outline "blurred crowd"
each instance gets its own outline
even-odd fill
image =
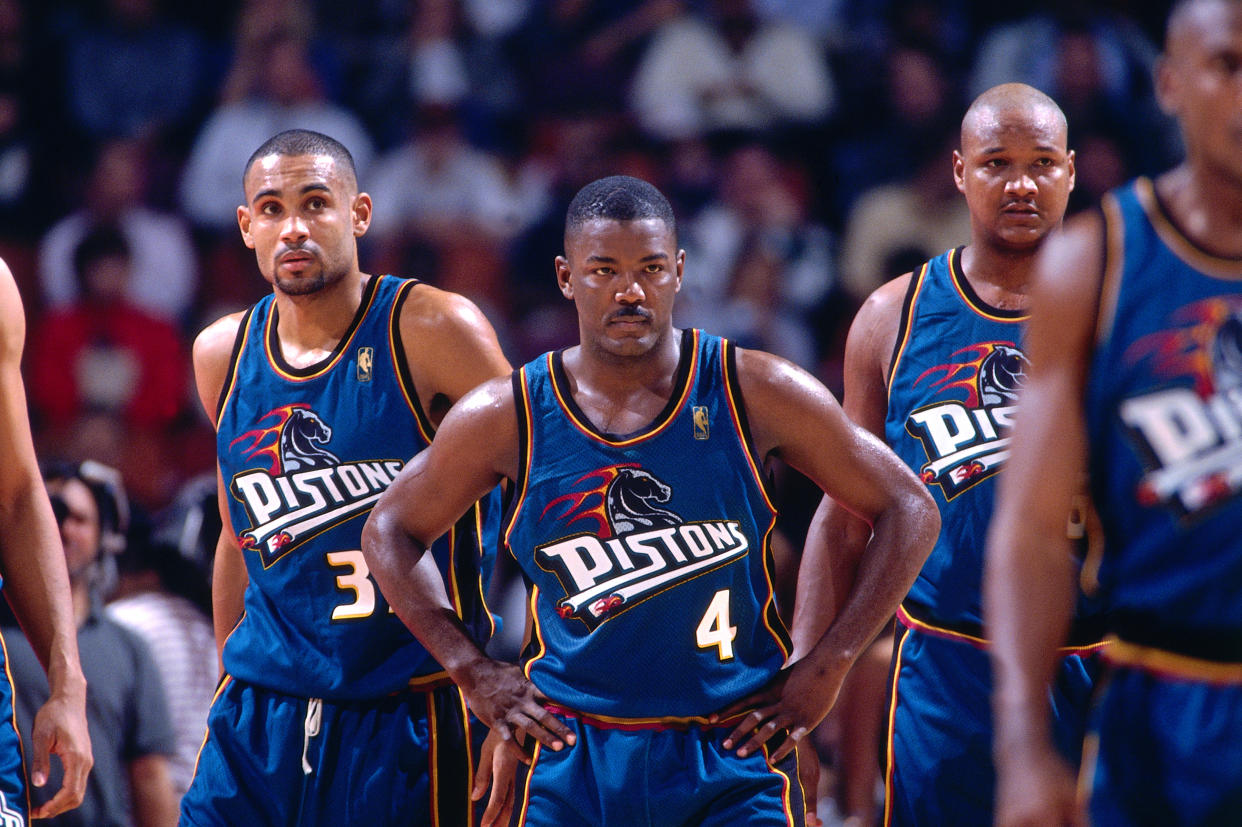
[[[374,223],[360,244],[363,271],[414,276],[469,296],[488,314],[513,364],[576,340],[574,311],[556,290],[553,273],[568,197],[591,179],[620,172],[651,180],[672,200],[688,262],[676,319],[795,360],[838,390],[844,331],[862,299],[876,286],[969,237],[969,217],[949,171],[961,116],[972,97],[997,82],[1023,80],[1052,95],[1067,114],[1079,172],[1072,212],[1132,175],[1165,169],[1179,154],[1176,133],[1154,102],[1151,77],[1164,11],[1158,3],[1057,0],[1032,7],[958,0],[271,0],[186,3],[160,0],[0,0],[0,252],[15,272],[30,321],[25,369],[39,456],[74,462],[89,458],[119,469],[133,509],[154,525],[184,525],[186,497],[200,505],[214,478],[214,436],[194,394],[189,354],[195,332],[220,315],[246,306],[269,291],[235,228],[244,161],[263,140],[283,128],[306,127],[330,134],[350,148],[375,207]],[[784,486],[786,535],[793,548],[814,497],[793,481]]]

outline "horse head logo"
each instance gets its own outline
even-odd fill
[[[655,504],[665,504],[671,499],[672,488],[646,471],[631,467],[620,467],[616,476],[608,485],[605,492],[606,514],[615,534],[679,524],[682,519],[676,514]]]
[[[1242,388],[1242,311],[1238,311],[1229,316],[1215,333],[1211,348],[1211,355],[1214,385],[1218,392]]]
[[[332,428],[317,414],[307,407],[296,407],[291,413],[280,432],[279,446],[284,472],[332,466],[340,462],[338,457],[321,446],[332,439]]]
[[[1025,381],[1029,362],[1026,356],[1018,349],[1009,345],[997,344],[981,363],[978,376],[978,390],[980,403],[988,407],[1005,403],[1012,403],[1017,400],[1018,392]]]

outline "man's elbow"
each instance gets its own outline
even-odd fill
[[[901,499],[899,507],[908,522],[907,536],[912,539],[909,545],[912,555],[916,556],[920,565],[925,561],[932,551],[939,536],[941,521],[939,509],[934,499],[926,487],[916,481],[913,485],[908,486]]]

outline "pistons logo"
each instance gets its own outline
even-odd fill
[[[265,566],[271,565],[310,537],[368,511],[404,465],[399,459],[380,459],[347,463],[326,447],[334,436],[330,424],[307,404],[291,404],[274,409],[258,418],[254,427],[229,443],[246,468],[232,476],[229,487],[232,496],[241,503],[250,524],[239,532],[237,540],[241,548],[259,553]]]
[[[579,529],[575,532],[535,548],[535,563],[556,576],[565,591],[555,609],[566,620],[576,619],[592,630],[607,620],[663,590],[745,556],[751,543],[736,520],[685,521],[670,505],[675,496],[672,487],[637,464],[619,464],[598,469],[575,480],[577,491],[552,499],[540,515],[539,521],[551,523],[555,531]]]
[[[1238,496],[1242,488],[1242,296],[1208,298],[1179,308],[1170,315],[1170,328],[1136,340],[1127,350],[1124,361],[1128,367],[1148,371],[1162,384],[1158,389],[1124,400],[1118,409],[1146,470],[1136,492],[1139,502],[1150,506],[1165,505],[1183,517],[1201,513]]]
[[[1012,342],[995,341],[975,344],[951,353],[957,360],[925,370],[913,383],[916,387],[927,380],[935,395],[951,397],[913,411],[906,420],[906,431],[921,441],[928,460],[918,472],[926,484],[939,486],[948,500],[998,473],[1009,452],[1009,433],[1019,392],[1026,379],[1029,363],[1024,353]]]

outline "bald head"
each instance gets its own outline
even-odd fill
[[[991,88],[979,95],[967,110],[961,125],[961,143],[964,148],[968,143],[978,141],[982,136],[995,133],[1004,123],[1022,123],[1060,137],[1060,146],[1065,149],[1067,137],[1067,123],[1063,112],[1053,99],[1037,89],[1023,83],[1006,83]]]

